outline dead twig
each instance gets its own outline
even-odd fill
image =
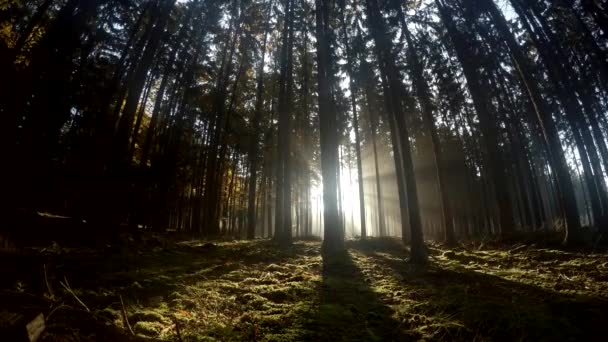
[[[61,282],[60,280],[60,283],[68,293],[69,293],[85,308],[87,312],[90,312],[90,310],[77,296],[71,288],[66,277],[64,277],[64,281],[66,282]]]
[[[183,342],[183,341],[180,330],[179,325],[179,323],[176,317],[173,316],[172,318],[175,325],[176,332],[177,336],[179,342]]]
[[[44,278],[48,293],[49,293],[49,297],[53,302],[55,298],[52,290],[48,281],[47,275],[46,264],[43,264],[44,276]]]
[[[120,300],[121,304],[123,319],[125,324],[132,335],[136,335],[135,334],[128,320],[128,316],[125,308],[123,300],[121,295],[119,295]]]
[[[46,320],[49,321],[53,313],[59,309],[63,307],[66,307],[62,301],[61,303],[51,310],[47,316],[46,315]]]

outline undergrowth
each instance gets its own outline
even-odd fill
[[[373,239],[365,241],[349,241],[347,252],[322,259],[319,241],[300,241],[288,248],[281,248],[267,241],[205,243],[197,241],[176,243],[139,252],[127,260],[129,268],[108,265],[110,259],[82,250],[58,250],[51,256],[28,259],[31,272],[14,273],[10,282],[3,282],[2,302],[41,311],[47,315],[47,327],[41,341],[133,340],[150,339],[181,341],[321,341],[499,340],[599,340],[608,321],[608,257],[604,254],[587,254],[535,247],[531,245],[490,246],[463,245],[449,250],[437,244],[429,244],[430,262],[423,267],[407,263],[407,251],[397,239]],[[70,287],[63,286],[68,279]]]

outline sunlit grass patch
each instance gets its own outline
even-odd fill
[[[398,239],[371,239],[367,241],[348,242],[349,251],[334,259],[324,260],[320,254],[320,243],[316,241],[297,242],[290,248],[281,248],[268,241],[234,242],[194,242],[141,253],[138,266],[131,272],[98,272],[82,263],[75,263],[69,278],[75,292],[91,309],[90,319],[51,323],[49,331],[60,336],[78,326],[79,334],[83,335],[89,321],[117,328],[129,335],[127,320],[136,336],[165,340],[177,340],[178,329],[183,341],[287,341],[320,340],[378,341],[391,340],[536,340],[583,339],[607,324],[605,314],[608,291],[608,257],[602,254],[589,254],[537,248],[528,245],[471,247],[467,245],[447,250],[442,245],[429,244],[430,259],[426,267],[407,263],[407,250]],[[56,312],[57,318],[75,317],[71,311]],[[69,305],[77,305],[69,296],[65,296]]]
[[[221,243],[216,247],[220,258],[229,254],[233,257],[221,261],[237,266],[222,270],[217,266],[210,272],[199,271],[193,274],[187,286],[181,284],[171,296],[172,310],[179,313],[167,312],[167,315],[175,315],[181,324],[184,335],[196,340],[248,340],[252,339],[273,340],[297,340],[296,336],[303,335],[304,318],[311,309],[319,276],[315,268],[319,263],[318,245],[308,243],[301,246],[294,246],[293,250],[272,252],[272,248],[279,247],[267,245],[265,241],[255,243]],[[265,254],[273,255],[277,258],[267,259]],[[316,253],[310,253],[309,248],[316,249]],[[247,245],[252,248],[242,248]]]
[[[528,246],[476,249],[459,248],[449,251],[438,245],[430,245],[431,260],[428,266],[421,268],[405,262],[406,254],[389,242],[390,248],[383,249],[377,241],[370,244],[355,245],[356,252],[353,258],[366,277],[370,279],[371,288],[395,311],[395,319],[400,322],[400,328],[412,332],[425,339],[453,340],[532,339],[554,340],[583,338],[607,323],[598,310],[607,307],[608,283],[594,280],[602,277],[604,263],[608,258],[604,255],[585,254],[552,250],[541,250]]]

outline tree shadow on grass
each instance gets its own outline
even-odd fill
[[[18,255],[0,258],[0,265],[4,271],[0,284],[0,289],[10,289],[18,282],[24,283],[33,294],[42,295],[47,289],[44,282],[44,267],[50,281],[55,280],[60,281],[65,277],[75,286],[94,289],[100,286],[105,287],[123,288],[137,282],[145,288],[142,282],[147,280],[154,285],[160,285],[168,292],[177,282],[188,286],[204,278],[218,277],[243,267],[274,263],[279,264],[296,260],[303,255],[318,255],[318,248],[310,244],[300,243],[287,247],[280,247],[267,239],[246,242],[224,243],[217,244],[201,241],[175,245],[165,248],[133,250],[126,256],[107,254],[93,250],[78,250],[57,254],[36,252],[30,255]],[[114,267],[118,264],[122,267]]]
[[[383,304],[371,289],[364,276],[353,261],[347,250],[339,253],[323,255],[323,261],[322,282],[319,288],[319,297],[318,308],[310,320],[309,330],[312,336],[306,336],[305,340],[332,341],[408,341],[415,340],[414,336],[403,334],[401,330],[397,329],[399,323],[392,318],[394,311],[389,307]]]
[[[510,280],[481,271],[446,265],[432,259],[426,267],[415,267],[405,262],[406,255],[404,247],[395,241],[353,243],[350,247],[370,258],[372,265],[399,282],[393,290],[398,292],[400,298],[393,298],[398,315],[404,329],[419,331],[423,324],[433,339],[450,340],[492,340],[505,341],[522,340],[545,341],[594,341],[605,340],[605,328],[608,324],[608,303],[605,299],[581,294],[565,294],[541,287]],[[424,317],[417,320],[412,317]]]
[[[22,279],[26,291],[37,298],[42,298],[47,291],[44,279],[43,265],[46,265],[49,286],[68,304],[54,313],[47,331],[64,337],[72,333],[72,327],[63,323],[73,321],[75,328],[80,329],[79,335],[98,334],[97,325],[89,324],[88,321],[105,323],[107,308],[119,313],[122,307],[119,296],[121,294],[131,316],[139,311],[165,314],[170,313],[185,305],[196,305],[192,298],[186,298],[190,288],[199,288],[200,282],[220,282],[218,286],[213,288],[226,297],[248,294],[248,290],[237,285],[242,281],[246,282],[251,273],[246,271],[268,272],[283,271],[282,267],[287,264],[297,264],[301,259],[319,255],[319,245],[311,243],[297,243],[288,247],[280,247],[269,241],[258,240],[249,242],[219,243],[195,242],[151,250],[143,250],[138,254],[136,262],[129,270],[114,271],[107,267],[103,254],[62,253],[48,258],[41,256],[28,261],[28,273],[35,273],[36,279],[23,278],[17,273],[10,273],[11,280],[1,290],[11,290],[15,281]],[[82,309],[73,297],[63,292],[59,282],[64,280],[64,276],[78,293],[78,297],[91,309],[92,313],[72,310],[71,308]],[[48,315],[50,309],[47,301],[41,301],[35,309]],[[22,300],[9,293],[6,298],[14,300],[16,310]],[[108,318],[110,322],[117,318],[112,314]],[[163,304],[169,305],[169,309],[163,309]],[[231,286],[219,289],[222,284]],[[38,282],[44,285],[34,287]],[[123,260],[130,263],[136,260]],[[131,320],[132,326],[137,322]],[[124,340],[118,338],[107,340]]]

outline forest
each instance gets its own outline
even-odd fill
[[[0,340],[23,341],[604,341],[608,317],[608,0],[0,0],[0,197]]]

